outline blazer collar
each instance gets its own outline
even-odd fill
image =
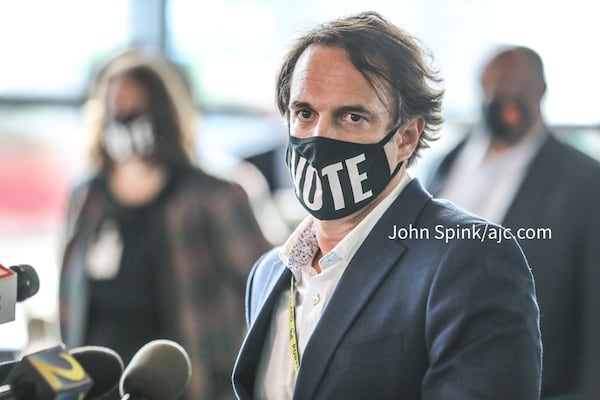
[[[260,307],[257,316],[251,324],[242,345],[234,367],[232,379],[235,392],[238,399],[252,399],[254,386],[256,377],[256,368],[260,360],[263,349],[266,336],[270,326],[274,307],[281,292],[289,287],[289,283],[291,272],[282,262],[278,261],[271,266],[270,276],[273,278],[263,282],[256,282],[264,286],[258,290],[270,291],[265,300],[262,304],[254,303],[254,307]]]

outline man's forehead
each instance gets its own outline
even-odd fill
[[[292,73],[291,84],[291,96],[290,100],[304,92],[311,89],[323,96],[342,95],[349,99],[363,97],[366,93],[370,94],[371,99],[377,98],[380,102],[388,103],[387,88],[377,79],[367,79],[354,65],[344,49],[337,47],[329,47],[317,45],[311,45],[301,54]]]
[[[527,69],[520,63],[511,63],[503,61],[499,62],[493,62],[486,68],[482,76],[481,82],[484,87],[493,87],[496,89],[508,91],[515,91],[520,89],[527,85],[530,77]]]
[[[536,67],[535,63],[527,53],[520,51],[514,50],[508,52],[502,53],[493,58],[488,64],[484,71],[484,76],[486,75],[497,80],[502,79],[507,81],[510,80],[514,81],[526,79],[527,80],[531,79],[540,73]]]
[[[321,76],[328,77],[334,77],[339,75],[342,71],[346,73],[353,73],[361,77],[360,71],[353,65],[344,49],[336,47],[328,47],[317,45],[311,45],[303,51],[297,61],[292,74],[293,78],[300,78],[304,77],[308,74],[316,72]]]

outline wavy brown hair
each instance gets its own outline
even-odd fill
[[[85,114],[90,135],[89,150],[93,165],[103,171],[110,169],[112,162],[108,156],[102,142],[103,129],[109,117],[107,110],[106,98],[109,82],[118,77],[125,77],[132,80],[141,87],[146,98],[147,112],[153,126],[156,146],[154,152],[149,156],[149,160],[168,166],[191,165],[194,157],[195,147],[195,128],[197,113],[188,85],[180,71],[174,63],[161,55],[140,50],[131,50],[116,56],[106,63],[96,76],[91,87],[85,107]]]
[[[408,165],[412,165],[422,149],[429,147],[429,142],[437,139],[443,120],[441,113],[443,90],[437,87],[441,85],[441,81],[436,72],[425,61],[430,55],[411,35],[391,23],[375,12],[365,12],[356,15],[331,21],[317,27],[296,40],[285,57],[277,78],[276,86],[277,106],[282,116],[289,122],[288,107],[289,103],[291,78],[297,62],[303,51],[311,45],[318,45],[343,49],[355,67],[381,96],[386,96],[395,109],[390,110],[393,121],[406,121],[419,116],[425,120],[425,127],[415,151],[408,160]],[[381,82],[387,93],[380,93]]]

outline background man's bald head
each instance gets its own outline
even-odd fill
[[[495,54],[486,65],[481,76],[481,82],[485,97],[489,96],[491,92],[502,95],[505,94],[508,96],[517,95],[522,98],[526,98],[533,102],[539,102],[545,93],[546,86],[544,74],[544,69],[542,60],[538,53],[527,47],[513,47],[501,51]]]

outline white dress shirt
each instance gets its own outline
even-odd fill
[[[373,227],[412,178],[405,173],[395,189],[385,198],[341,241],[328,253],[319,260],[321,274],[312,267],[312,262],[318,249],[313,217],[309,216],[301,223],[282,247],[280,257],[293,274],[295,281],[295,318],[298,347],[300,358],[300,368],[302,368],[302,354],[339,280],[348,264]],[[269,400],[283,400],[292,398],[296,377],[290,351],[289,326],[289,290],[285,290],[277,301],[257,371],[254,394],[254,399]]]
[[[494,153],[489,152],[490,136],[480,127],[475,130],[458,155],[454,164],[450,170],[445,184],[437,196],[451,201],[459,206],[492,222],[500,224],[503,220],[525,176],[528,167],[546,137],[546,130],[542,122],[538,121],[520,142],[502,151]]]

